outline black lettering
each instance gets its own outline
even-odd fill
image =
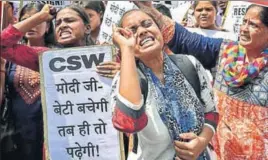
[[[87,68],[92,68],[92,66],[93,62],[94,62],[96,66],[103,62],[104,61],[104,57],[105,55],[106,54],[102,53],[100,55],[99,53],[99,58],[96,58],[98,57],[94,54],[90,55],[89,60],[88,57],[86,55],[82,55],[81,57],[84,63],[86,69]]]
[[[245,15],[246,13],[246,8],[242,8],[242,15]]]
[[[65,70],[66,66],[62,66],[58,68],[55,67],[55,63],[58,62],[65,62],[65,59],[64,59],[60,57],[55,57],[57,58],[53,58],[49,63],[49,66],[52,71],[56,72],[60,72],[64,70]]]
[[[235,16],[239,14],[237,13],[238,11],[237,12],[238,8],[234,8],[234,14]]]
[[[68,56],[67,63],[71,65],[67,67],[69,70],[77,70],[81,68],[81,66],[82,66],[80,61],[78,60],[82,59],[78,56],[70,56],[69,58]],[[79,61],[76,61],[77,60]]]

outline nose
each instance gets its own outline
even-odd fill
[[[141,26],[139,26],[137,30],[138,36],[142,36],[146,35],[147,31],[148,33],[147,29]]]
[[[247,23],[243,24],[240,26],[240,31],[243,32],[247,32],[249,29],[249,24]]]
[[[207,13],[207,12],[204,8],[201,13],[202,15],[206,15]]]
[[[67,27],[68,25],[66,22],[62,21],[60,25],[58,27],[59,29],[63,29]]]

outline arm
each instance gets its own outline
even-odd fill
[[[189,31],[179,24],[174,22],[174,21],[166,16],[164,16],[152,6],[150,2],[145,2],[135,1],[134,3],[142,10],[147,13],[151,15],[156,21],[160,29],[163,36],[165,42],[172,51],[173,53],[178,54],[187,54],[195,56],[202,64],[205,68],[209,69],[215,67],[216,63],[220,49],[221,44],[223,40],[221,39],[210,38],[194,33],[189,32]]]
[[[0,39],[0,46],[1,54],[0,56],[9,61],[13,62],[17,64],[31,69],[37,71],[39,70],[38,59],[38,53],[48,50],[48,48],[44,47],[30,47],[25,45],[17,44],[22,38],[24,34],[11,25],[2,31]]]
[[[4,59],[0,58],[0,64],[1,62],[0,66],[1,64],[0,73],[0,106],[1,106],[3,99],[4,90],[5,86],[5,73],[6,73],[5,69],[5,65],[6,63]]]
[[[113,119],[113,123],[116,128],[123,130],[130,133],[135,131],[140,130],[146,126],[147,122],[147,117],[144,111],[143,97],[141,91],[137,69],[134,54],[135,56],[134,49],[136,42],[136,40],[131,32],[125,29],[113,26],[113,41],[119,48],[121,52],[121,56],[122,60],[121,63],[120,76],[120,80],[118,83],[118,89],[119,87],[118,94]],[[127,122],[132,125],[126,129],[123,124]],[[131,85],[131,91],[129,88]],[[128,103],[130,105],[125,105]],[[124,114],[128,113],[128,115]]]
[[[0,48],[2,54],[0,56],[4,58],[19,65],[21,65],[27,67],[36,71],[38,71],[38,53],[48,50],[47,48],[41,47],[30,47],[23,45],[16,44],[18,43],[18,42],[23,36],[27,31],[43,22],[45,22],[50,20],[54,17],[50,14],[54,12],[54,8],[48,5],[45,5],[41,11],[35,14],[29,18],[14,25],[15,26],[10,26],[1,33],[1,38],[0,36],[1,41]]]
[[[113,114],[112,121],[115,128],[120,131],[127,133],[135,133],[141,130],[147,125],[148,119],[146,114],[145,113],[145,107],[143,101],[143,100],[139,103],[141,104],[136,105],[130,102],[121,95],[120,95],[119,91],[120,79],[120,72],[118,72],[115,77],[112,84],[111,99],[111,105],[113,109]]]

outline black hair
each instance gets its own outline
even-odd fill
[[[58,10],[57,14],[58,13],[62,10],[68,8],[68,9],[72,9],[74,11],[78,13],[78,15],[83,21],[85,25],[90,24],[90,20],[87,14],[84,10],[83,8],[78,5],[72,4],[73,5],[68,5],[64,7],[59,10]]]
[[[101,15],[101,21],[102,21],[105,10],[105,6],[103,2],[101,1],[90,1],[88,2],[84,5],[84,6],[85,9],[89,9],[93,10]]]
[[[155,8],[164,15],[172,19],[172,16],[169,8],[162,4],[154,4],[154,8]]]
[[[247,13],[249,9],[256,7],[256,8],[260,8],[260,19],[263,24],[267,27],[268,27],[268,7],[258,5],[254,4],[252,4],[247,8],[246,13]]]
[[[81,6],[73,4],[69,5],[68,5],[63,8],[62,8],[57,12],[58,14],[61,10],[66,9],[70,9],[78,13],[78,16],[82,19],[84,24],[87,25],[91,24],[90,23],[90,20],[87,14],[84,9],[84,8],[81,7]],[[91,38],[90,34],[86,34],[88,35],[85,35],[85,39],[86,45],[93,45],[94,43],[92,39]],[[56,15],[57,17],[57,14]]]
[[[14,3],[12,2],[8,2],[12,9],[13,11],[14,9]]]
[[[33,2],[29,3],[23,6],[24,7],[20,10],[18,19],[20,20],[18,21],[22,21],[22,17],[28,12],[33,11],[31,10],[36,10],[36,12],[37,12],[41,11],[44,6],[44,4],[39,2]],[[49,27],[48,33],[47,31],[44,36],[45,45],[48,46],[53,46],[55,44],[54,31],[54,27],[52,21],[46,23],[50,26]],[[26,37],[23,37],[23,43],[27,43],[27,41],[28,41]]]
[[[206,2],[210,2],[215,9],[217,13],[218,10],[218,5],[217,1],[208,1]],[[200,1],[195,1],[193,4],[193,9],[195,10]],[[201,2],[202,2],[202,1],[201,0]]]

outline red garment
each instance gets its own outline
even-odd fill
[[[39,62],[38,54],[48,50],[50,49],[46,47],[32,47],[24,45],[18,43],[22,38],[25,35],[13,26],[9,25],[7,28],[2,31],[0,39],[0,45],[1,57],[18,65],[20,65],[31,69],[37,71],[39,71]]]

